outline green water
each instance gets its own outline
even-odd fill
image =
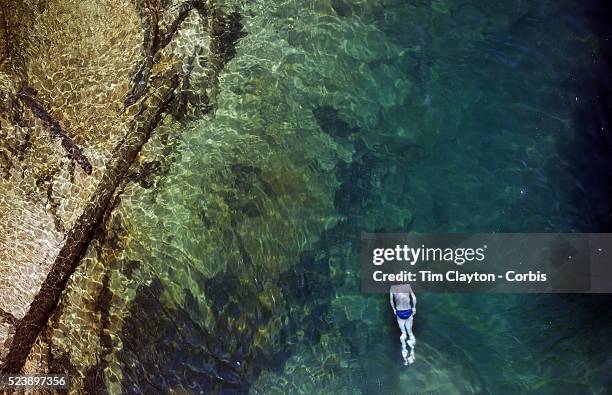
[[[221,76],[215,113],[183,125],[166,123],[176,137],[174,149],[166,159],[170,169],[149,188],[130,184],[115,215],[123,228],[111,283],[117,295],[109,312],[122,328],[110,336],[117,352],[107,374],[127,392],[148,393],[182,389],[195,392],[310,393],[545,393],[604,393],[611,384],[609,297],[546,295],[419,295],[419,312],[415,319],[416,363],[408,368],[401,365],[399,334],[385,296],[361,294],[357,269],[360,231],[479,232],[547,232],[596,231],[573,202],[578,181],[559,145],[578,134],[573,115],[582,102],[570,81],[597,55],[597,39],[582,20],[571,16],[578,7],[574,2],[346,1],[259,1],[226,5],[242,14],[246,34]],[[143,155],[156,156],[150,146]]]

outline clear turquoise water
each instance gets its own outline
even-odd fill
[[[260,1],[226,5],[241,12],[247,34],[221,76],[216,111],[212,116],[175,128],[180,137],[170,170],[148,190],[131,185],[118,212],[128,235],[121,240],[119,291],[126,295],[121,332],[112,334],[115,343],[120,343],[118,379],[126,392],[165,392],[182,388],[193,392],[312,393],[531,393],[554,394],[603,393],[611,387],[610,324],[608,296],[422,294],[415,323],[417,361],[411,368],[402,367],[398,333],[385,296],[360,293],[358,271],[358,240],[361,231],[480,232],[547,232],[600,231],[596,222],[575,199],[601,192],[596,182],[577,171],[569,142],[581,140],[580,114],[591,100],[580,87],[599,52],[598,39],[574,2],[350,1]]]

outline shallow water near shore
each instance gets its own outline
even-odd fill
[[[71,293],[100,301],[93,316],[86,306],[73,305],[53,327],[54,348],[68,352],[73,366],[96,360],[83,374],[86,383],[102,384],[112,392],[144,393],[186,390],[197,394],[215,391],[263,393],[604,393],[611,385],[609,295],[483,295],[421,294],[415,319],[416,363],[408,368],[402,365],[398,330],[385,295],[364,295],[359,288],[359,238],[361,232],[605,232],[606,194],[597,172],[610,160],[600,146],[608,140],[584,139],[586,133],[610,133],[603,117],[597,124],[597,103],[584,87],[597,78],[595,64],[602,58],[599,38],[579,4],[573,2],[347,1],[342,0],[301,2],[260,0],[247,4],[227,2],[227,9],[241,13],[246,34],[220,76],[215,113],[182,123],[167,121],[162,127],[173,132],[173,151],[165,157],[169,169],[148,185],[129,184],[111,218],[107,239],[86,260],[89,271],[104,270],[104,295],[86,275],[76,278]],[[154,137],[143,153],[143,161],[159,157],[161,143]],[[572,148],[593,156],[598,164],[585,176],[582,160]],[[101,345],[95,358],[85,352],[91,335]],[[88,333],[77,340],[66,333]],[[581,205],[588,198],[594,206]]]

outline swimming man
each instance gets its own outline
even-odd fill
[[[416,341],[412,330],[413,318],[416,313],[416,307],[417,299],[409,284],[401,284],[399,285],[394,285],[390,287],[390,303],[396,317],[398,325],[401,331],[400,339],[402,347],[402,355],[404,359],[404,365],[412,364],[415,360],[414,352],[414,348]],[[410,348],[410,354],[407,353],[406,342]]]

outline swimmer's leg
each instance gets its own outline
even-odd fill
[[[408,363],[408,351],[406,347],[406,340],[408,339],[408,335],[406,329],[406,320],[405,320],[398,317],[397,318],[398,325],[401,331],[400,341],[401,343],[402,356],[404,359],[406,366]]]
[[[414,353],[414,349],[416,342],[416,340],[412,330],[413,322],[413,316],[412,316],[406,320],[404,320],[405,329],[402,333],[407,333],[408,337],[407,343],[410,348],[410,355],[407,360],[408,363],[413,363],[415,359]]]

